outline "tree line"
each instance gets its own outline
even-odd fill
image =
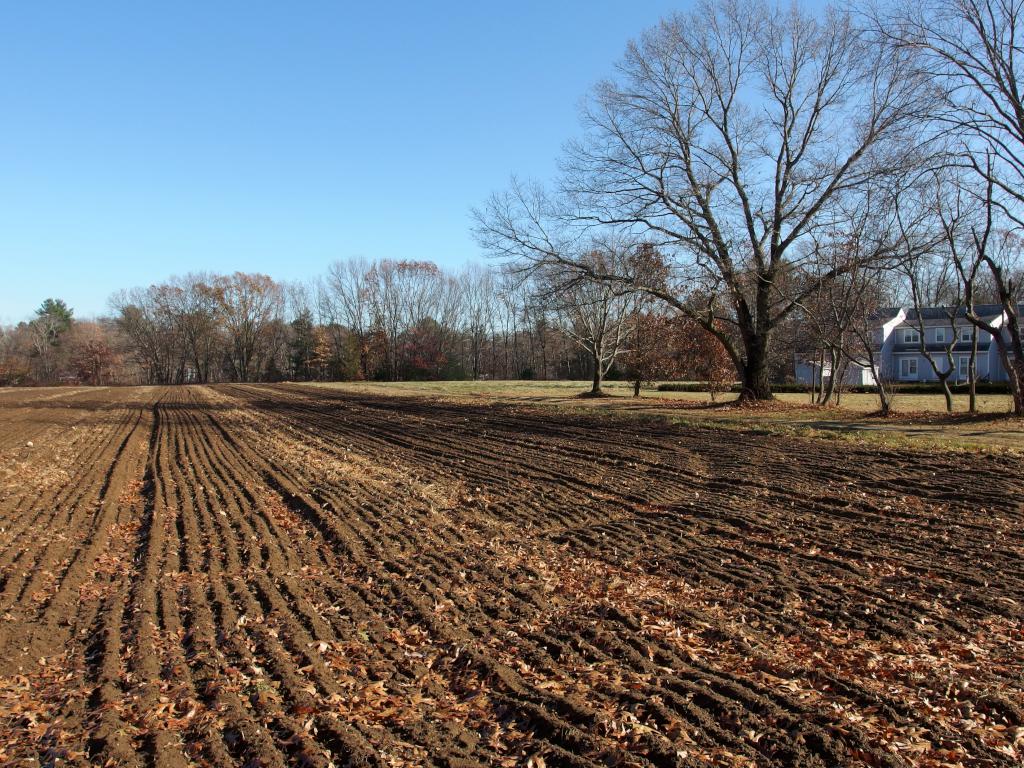
[[[333,263],[324,276],[308,284],[285,284],[261,274],[189,274],[146,287],[119,291],[110,298],[110,315],[82,322],[62,300],[46,299],[32,319],[0,333],[0,384],[171,384],[268,381],[566,378],[591,378],[597,394],[608,373],[642,382],[682,375],[701,376],[713,385],[732,376],[716,341],[697,326],[690,328],[630,295],[619,294],[603,286],[578,285],[571,291],[557,290],[538,275],[525,278],[499,266],[475,264],[451,272],[431,262],[355,259]],[[665,334],[680,338],[677,344],[664,345]]]

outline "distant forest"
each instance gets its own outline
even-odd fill
[[[0,330],[0,385],[104,385],[279,381],[481,379],[587,379],[599,382],[607,376],[643,381],[674,377],[721,381],[734,377],[733,367],[716,339],[691,321],[666,315],[649,301],[589,283],[546,285],[541,274],[524,275],[485,264],[449,272],[428,261],[351,260],[334,263],[323,277],[308,284],[281,283],[261,274],[190,274],[144,288],[122,290],[111,297],[108,316],[80,320],[62,299],[45,299],[30,320]],[[779,355],[779,376],[784,375],[785,356]]]

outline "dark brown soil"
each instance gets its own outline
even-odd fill
[[[914,453],[771,435],[662,426],[512,407],[349,395],[294,385],[3,392],[0,396],[0,765],[403,766],[1014,766],[1024,758],[1024,462],[1011,456]]]

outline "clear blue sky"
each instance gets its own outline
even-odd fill
[[[195,270],[260,271],[290,281],[319,275],[333,259],[355,256],[429,259],[456,266],[480,256],[469,232],[469,211],[512,174],[551,177],[562,144],[577,131],[579,102],[596,80],[610,74],[627,41],[685,2],[606,0],[486,2],[235,2],[95,3],[30,1],[0,3],[0,324],[24,320],[46,296],[63,297],[81,318],[104,312],[111,292]]]

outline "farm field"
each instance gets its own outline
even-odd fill
[[[1017,455],[903,450],[811,438],[629,420],[531,405],[529,401],[475,402],[402,393],[293,385],[214,386],[0,391],[0,765],[401,766],[1017,766],[1024,760],[1024,462]]]

